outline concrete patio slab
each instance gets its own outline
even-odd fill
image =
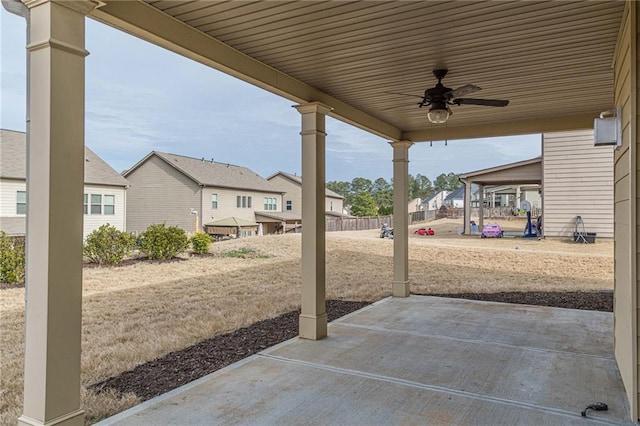
[[[523,424],[631,424],[622,385],[612,352],[612,314],[607,313],[418,296],[384,300],[332,323],[329,329],[329,337],[320,341],[293,339],[180,388],[103,421],[101,425],[302,424],[307,425],[334,424]],[[601,412],[590,411],[586,419],[579,414],[587,405],[597,401],[607,402],[610,410]]]

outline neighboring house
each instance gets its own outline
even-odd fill
[[[461,186],[448,194],[444,200],[442,204],[448,207],[459,208],[464,208],[464,186]]]
[[[230,218],[238,218],[246,221],[260,223],[256,219],[256,212],[276,213],[282,211],[282,193],[274,185],[246,167],[154,151],[146,156],[123,174],[131,184],[127,194],[127,231],[137,233],[142,232],[151,224],[164,223],[168,226],[177,226],[189,232],[203,229],[207,224]],[[263,233],[271,233],[275,230],[266,225]]]
[[[120,230],[125,230],[127,180],[112,168],[87,147],[85,147],[85,168],[83,238],[102,225],[108,223]],[[24,235],[26,230],[27,195],[26,190],[26,165],[27,161],[26,134],[22,132],[0,129],[0,229],[11,235]]]
[[[424,211],[438,210],[441,207],[449,192],[445,190],[443,190],[433,194],[422,202]]]
[[[594,146],[594,130],[578,130],[574,131],[546,133],[542,135],[542,157],[493,167],[460,175],[460,179],[471,185],[473,190],[479,184],[485,187],[484,206],[490,205],[492,195],[487,195],[487,189],[503,186],[515,188],[515,196],[507,202],[517,208],[522,200],[526,199],[534,206],[539,205],[543,210],[543,233],[545,237],[565,237],[572,238],[576,225],[576,218],[580,216],[587,232],[597,233],[598,238],[613,238],[614,234],[614,148],[610,146]],[[518,185],[520,189],[520,198],[518,199]],[[542,197],[537,193],[541,187]]]
[[[268,177],[267,180],[274,184],[276,187],[284,193],[283,199],[284,205],[282,210],[301,217],[302,211],[302,177],[285,172],[279,171]],[[326,188],[325,195],[325,210],[328,215],[339,216],[343,216],[344,197]]]
[[[408,213],[410,214],[418,211],[422,211],[423,207],[421,198],[415,198],[408,203]]]

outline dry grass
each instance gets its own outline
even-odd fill
[[[259,259],[241,259],[210,256],[166,263],[138,263],[121,267],[85,268],[84,275],[82,380],[85,387],[121,373],[141,363],[207,338],[295,309],[300,300],[300,234],[260,237],[217,243],[211,247],[214,253],[241,248],[251,248],[271,257]],[[483,239],[457,236],[460,221],[442,220],[428,224],[436,230],[436,237],[422,237],[410,234],[410,277],[413,292],[432,292],[567,291],[609,290],[613,288],[613,243],[604,241],[594,245],[579,245],[547,240]],[[391,295],[393,240],[379,239],[377,230],[327,234],[327,298],[350,300],[375,300]],[[0,424],[14,424],[22,405],[24,289],[11,289],[0,292],[1,335],[0,364]],[[116,413],[139,402],[134,395],[94,394],[86,389],[83,393],[83,403],[90,421]],[[520,230],[525,226],[520,222],[510,222],[505,226]]]

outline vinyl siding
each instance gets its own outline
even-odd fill
[[[84,219],[83,224],[83,236],[84,238],[94,230],[105,224],[109,224],[124,232],[126,228],[125,212],[126,210],[126,190],[121,187],[94,185],[85,185],[83,193],[87,194],[89,199],[88,214],[83,215]],[[101,214],[90,214],[91,208],[90,209],[91,194],[98,194],[102,195],[102,200],[103,206]],[[114,195],[114,214],[104,214],[104,195]]]
[[[164,223],[168,226],[178,226],[189,232],[194,230],[194,218],[190,213],[190,209],[201,210],[201,187],[192,180],[156,156],[152,156],[128,175],[127,179],[131,185],[127,192],[126,209],[126,227],[128,232],[143,232],[150,224]]]
[[[282,197],[282,193],[269,193],[246,190],[206,187],[203,191],[202,224],[223,219],[230,217],[236,217],[254,222],[256,220],[254,211],[264,211],[264,197],[276,198],[277,204],[275,212],[280,212],[283,210]],[[237,208],[237,196],[248,196],[252,197],[252,208]],[[218,195],[218,209],[212,209],[211,196],[214,192]]]
[[[83,238],[102,225],[108,223],[114,226],[119,230],[125,230],[125,213],[126,191],[124,187],[120,187],[105,185],[85,185],[83,193],[90,194],[100,194],[104,203],[104,195],[114,195],[114,215],[105,215],[102,207],[102,214],[84,215],[83,230]],[[4,179],[0,181],[0,229],[9,234],[24,234],[26,226],[26,215],[18,215],[16,212],[16,197],[17,191],[26,191],[26,182],[18,180],[8,180]]]
[[[637,59],[635,38],[637,33],[635,22],[636,4],[627,2],[616,49],[614,61],[615,89],[615,105],[622,108],[623,124],[623,145],[614,151],[614,206],[615,216],[614,281],[614,350],[621,377],[628,395],[632,418],[638,421],[640,400],[638,393],[638,337],[637,312],[638,300],[636,271],[637,259],[637,233],[632,232],[637,225],[636,212],[637,197],[635,181],[637,164],[636,107],[635,93],[637,86],[637,66],[632,62]]]
[[[302,215],[302,189],[300,185],[279,174],[268,179],[279,189],[284,192],[282,211],[289,212],[293,214]],[[344,205],[344,200],[341,198],[336,198],[329,196],[325,196],[325,211],[342,213]],[[286,210],[286,201],[292,201],[292,210]]]
[[[289,212],[293,214],[300,215],[302,214],[302,189],[298,184],[280,175],[276,175],[269,179],[279,190],[284,191],[282,211]],[[286,210],[286,201],[292,201],[292,210]]]
[[[578,131],[549,133],[543,135],[544,222],[544,234],[548,237],[571,237],[575,229],[575,216],[581,216],[584,222],[586,231],[597,233],[598,238],[613,238],[614,234],[613,224],[614,220],[613,203],[613,146],[593,146],[593,130]]]

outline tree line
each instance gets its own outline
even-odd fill
[[[326,187],[344,197],[344,204],[351,207],[350,215],[359,216],[366,216],[387,215],[393,213],[393,179],[389,182],[381,177],[373,181],[365,178],[357,177],[350,182],[342,181],[331,181],[327,183]],[[420,174],[408,176],[409,195],[407,201],[417,198],[425,199],[443,190],[452,191],[456,189],[461,185],[456,174],[451,172],[447,174],[440,174],[433,182],[426,176]]]

